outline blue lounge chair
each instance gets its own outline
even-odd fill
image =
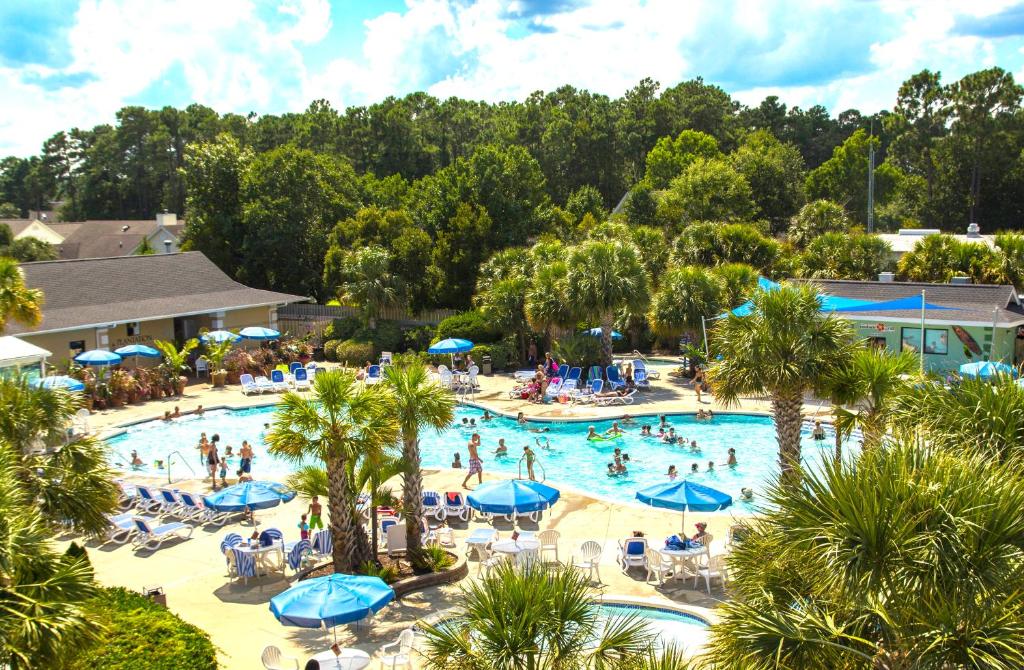
[[[625,387],[625,383],[621,378],[618,368],[615,366],[611,365],[606,367],[606,376],[611,390],[617,390]]]
[[[296,361],[289,364],[289,373],[293,374],[299,369],[305,369],[302,363]]]
[[[646,371],[642,370],[634,370],[634,383],[638,389],[649,389],[651,385],[647,375]]]
[[[262,393],[263,391],[256,383],[252,375],[247,373],[240,375],[239,381],[243,394],[246,395],[258,393]]]
[[[143,512],[154,513],[159,512],[163,504],[162,497],[154,493],[149,487],[142,485],[136,485],[136,495],[137,497],[136,508]]]
[[[425,491],[422,496],[423,512],[425,516],[432,515],[439,521],[443,521],[446,516],[446,512],[440,494],[434,491]]]
[[[284,376],[284,372],[278,369],[271,370],[270,384],[271,383],[274,391],[286,391],[289,389],[289,385]]]
[[[149,518],[136,516],[133,519],[137,529],[137,533],[133,543],[136,550],[143,549],[150,549],[154,550],[160,548],[164,542],[174,538],[189,539],[194,529],[181,522],[174,522],[153,527]]]
[[[330,529],[322,529],[315,534],[312,546],[313,550],[318,553],[325,556],[330,556],[332,553],[333,541]]]
[[[594,381],[596,379],[603,379],[603,375],[600,366],[594,365],[589,368],[587,381],[590,382]]]
[[[661,374],[657,371],[652,371],[647,368],[645,362],[639,358],[632,361],[635,378],[637,372],[642,371],[644,372],[648,380],[658,380]]]
[[[369,385],[376,384],[381,381],[381,365],[371,365],[367,372],[365,383]]]
[[[451,517],[456,517],[466,521],[470,520],[471,509],[466,503],[463,495],[458,492],[446,492],[445,497],[444,504],[446,516]]]
[[[545,392],[545,398],[556,398],[561,393],[563,382],[562,378],[558,377],[554,377],[549,383]]]
[[[307,540],[300,540],[285,546],[286,554],[286,560],[288,565],[293,571],[298,572],[305,561],[305,557],[311,552],[311,543]]]
[[[576,401],[584,403],[593,402],[599,393],[603,390],[604,382],[602,379],[598,378],[590,381],[589,387],[577,393],[575,397]]]
[[[309,374],[305,368],[299,367],[293,372],[295,389],[297,390],[307,390],[311,388],[311,383],[309,378]]]
[[[578,388],[582,372],[581,367],[571,367],[563,381],[562,388],[563,391],[570,391]]]
[[[160,514],[182,518],[187,515],[179,497],[172,489],[162,488],[157,491],[160,497]]]
[[[277,542],[283,542],[283,534],[279,529],[273,528],[268,528],[260,533],[259,538],[259,544],[264,547],[269,546]]]
[[[183,507],[190,513],[189,519],[203,524],[210,523],[218,526],[222,526],[239,512],[219,512],[211,509],[202,504],[201,499],[194,494],[179,490],[178,495],[182,502]]]

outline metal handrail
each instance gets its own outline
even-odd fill
[[[542,478],[538,481],[543,484],[546,480],[546,472],[539,458],[535,455],[534,464],[535,468],[540,465],[542,476]],[[526,457],[524,454],[519,460],[518,467],[519,465],[519,472],[518,479],[524,479],[523,474],[523,464]]]
[[[171,472],[171,464],[172,466],[171,456],[176,454],[182,458],[182,462],[188,467],[194,478],[196,474],[195,470],[181,452],[177,450],[169,452],[167,456],[167,475],[169,485],[172,481]]]

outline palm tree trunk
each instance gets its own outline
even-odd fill
[[[423,517],[422,490],[422,476],[418,437],[414,435],[407,435],[403,442],[403,458],[405,462],[405,469],[403,473],[403,509],[405,517],[407,553],[411,564],[415,567],[421,567],[422,543],[422,535],[420,522]]]
[[[836,462],[839,463],[842,458],[842,438],[839,432],[835,427],[835,424],[833,424],[834,434],[834,457]]]
[[[327,462],[328,484],[328,506],[331,517],[330,525],[332,536],[332,561],[336,572],[354,572],[364,562],[369,559],[369,549],[365,534],[355,522],[355,514],[354,497],[343,462],[338,458],[332,458]]]
[[[612,333],[614,316],[610,312],[603,315],[601,319],[601,332],[602,365],[607,366],[612,365],[613,355]]]
[[[788,485],[797,485],[800,480],[800,466],[801,448],[800,435],[801,431],[803,399],[801,389],[786,389],[774,393],[771,400],[773,415],[776,426],[776,432],[779,449],[779,462],[781,473],[781,481]]]

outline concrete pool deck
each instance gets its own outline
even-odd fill
[[[135,552],[128,546],[87,544],[98,580],[104,585],[116,585],[138,590],[150,586],[162,586],[167,594],[168,606],[178,615],[210,633],[224,668],[260,668],[259,655],[271,643],[302,662],[327,647],[325,632],[280,626],[269,611],[269,599],[290,586],[290,581],[277,575],[250,580],[248,585],[230,583],[218,544],[229,531],[247,536],[253,532],[249,524],[229,524],[223,527],[199,527],[191,538],[152,552]],[[720,585],[713,585],[711,594],[692,588],[692,582],[667,582],[664,587],[645,583],[639,568],[624,576],[616,563],[618,541],[630,536],[634,530],[643,531],[656,547],[681,528],[679,513],[597,499],[571,489],[564,489],[561,499],[538,524],[520,524],[521,529],[557,530],[561,534],[559,558],[566,563],[584,540],[596,540],[604,546],[599,568],[605,586],[594,593],[657,599],[712,609],[726,597]],[[482,378],[476,403],[511,416],[522,410],[529,418],[557,420],[612,418],[625,414],[686,413],[701,409],[765,413],[769,406],[763,401],[744,401],[740,406],[727,409],[714,401],[698,404],[692,388],[666,374],[672,366],[652,366],[662,371],[662,377],[638,403],[625,407],[538,405],[507,399],[513,380],[509,374]],[[386,606],[369,626],[338,628],[339,642],[374,654],[383,644],[395,641],[400,631],[426,616],[459,604],[460,586],[456,585],[429,588]],[[273,397],[241,395],[237,386],[214,390],[207,384],[192,384],[183,398],[171,398],[94,414],[90,421],[92,430],[109,435],[120,425],[156,418],[176,405],[185,413],[200,404],[209,409],[217,406],[246,407],[270,404]],[[258,514],[260,528],[279,527],[288,539],[297,539],[296,525],[307,504],[301,499]],[[687,534],[693,534],[696,521],[707,521],[717,547],[724,540],[728,526],[740,515],[727,512],[686,515]],[[459,490],[465,470],[424,470],[425,490]],[[453,524],[457,552],[464,552],[464,538],[474,529],[487,526],[482,520]],[[177,487],[202,493],[210,491],[208,481],[176,480]],[[494,524],[504,538],[511,532],[510,526],[499,521]],[[470,562],[470,579],[476,579],[477,563]],[[400,496],[400,483],[396,480],[388,484]],[[500,477],[485,473],[485,481]]]

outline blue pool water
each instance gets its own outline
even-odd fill
[[[717,415],[712,421],[698,421],[691,415],[671,415],[667,418],[678,434],[699,444],[699,452],[639,435],[641,423],[657,424],[657,417],[637,417],[637,425],[624,427],[627,433],[618,439],[597,442],[585,440],[588,424],[603,432],[611,426],[612,420],[569,423],[533,422],[521,427],[513,419],[497,418],[484,423],[481,410],[461,406],[456,412],[455,426],[441,433],[427,431],[420,437],[424,468],[450,468],[454,453],[460,452],[464,466],[468,463],[467,442],[474,430],[481,434],[484,472],[518,476],[523,445],[530,443],[538,457],[536,476],[556,485],[563,484],[595,496],[618,501],[633,501],[636,489],[667,480],[668,465],[675,465],[682,476],[732,494],[741,511],[750,503],[739,503],[740,488],[751,487],[757,495],[777,473],[777,449],[773,423],[769,417],[746,415]],[[131,450],[137,450],[145,465],[141,469],[144,474],[165,475],[155,462],[160,459],[166,468],[168,455],[177,452],[181,455],[171,455],[172,475],[177,478],[190,476],[189,467],[201,476],[204,471],[197,446],[201,432],[221,435],[221,453],[228,444],[237,452],[244,438],[254,446],[253,475],[257,478],[283,478],[293,466],[268,454],[263,444],[263,425],[274,420],[274,407],[237,410],[213,410],[200,417],[188,417],[171,422],[153,421],[130,426],[125,433],[109,439],[114,465],[124,468]],[[815,443],[806,427],[803,435],[803,456],[807,467],[815,467],[832,453],[832,437]],[[626,476],[610,477],[605,473],[617,446],[631,457]],[[509,454],[502,458],[493,454],[499,438],[505,438]],[[736,448],[738,466],[726,467],[728,448]],[[476,428],[462,427],[462,418],[477,420]],[[229,474],[233,474],[238,457],[229,460]],[[689,473],[694,462],[699,467],[696,474]],[[716,465],[710,472],[707,467],[709,460]],[[549,429],[539,434],[530,429]]]
[[[604,619],[620,618],[625,616],[636,615],[643,619],[651,633],[655,635],[660,646],[667,644],[680,645],[690,653],[698,653],[707,641],[708,631],[708,622],[690,614],[667,609],[638,605],[614,604],[605,603],[599,606],[600,614]]]

